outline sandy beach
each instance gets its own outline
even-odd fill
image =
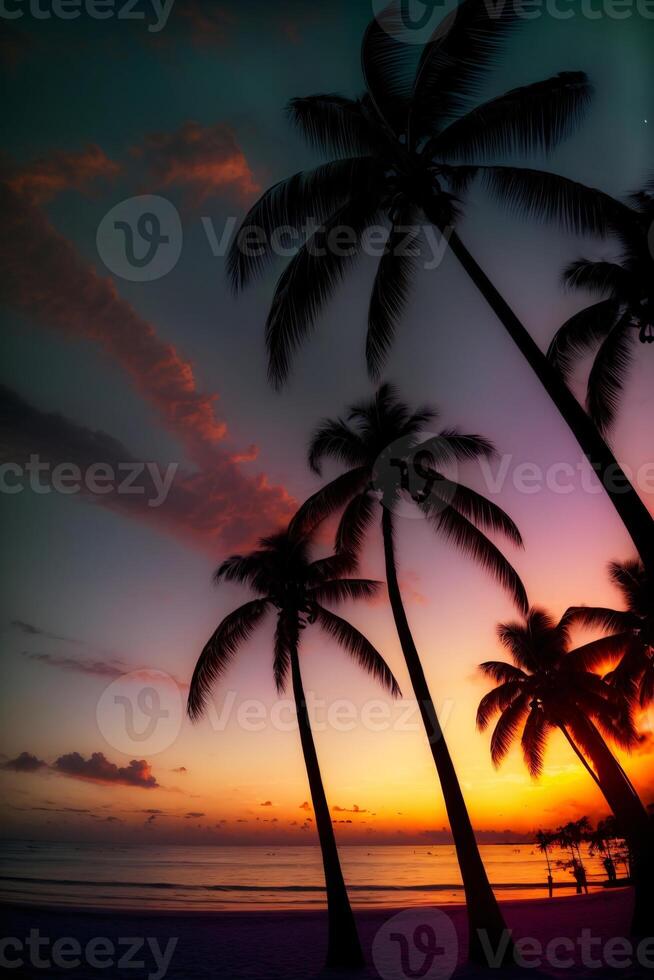
[[[114,978],[161,977],[151,945],[154,940],[157,951],[165,951],[171,939],[177,939],[164,975],[172,980],[193,980],[203,978],[226,980],[286,980],[335,975],[322,970],[325,939],[325,915],[323,911],[182,913],[148,913],[5,906],[6,936],[27,937],[34,928],[51,943],[73,936],[84,950],[89,942],[102,936],[116,947],[112,972],[86,964],[79,968],[49,966],[48,977],[110,976]],[[621,966],[604,963],[607,944],[616,937],[627,937],[632,897],[625,888],[586,896],[503,902],[503,909],[515,939],[533,939],[545,947],[554,940],[570,940],[556,951],[561,960],[575,960],[571,966],[533,965],[501,971],[501,976],[596,977],[619,975],[627,979],[651,975],[651,969],[637,965],[630,967],[621,953]],[[399,909],[360,910],[356,915],[368,965],[357,977],[373,978],[399,975],[385,972],[373,943],[380,929]],[[452,921],[459,940],[459,952],[455,978],[489,975],[465,965],[466,927],[464,907],[450,906],[442,910]],[[579,941],[583,929],[590,929],[594,945],[586,964]],[[44,977],[44,968],[30,964],[27,953],[18,976]],[[140,948],[130,954],[133,962],[118,963],[120,957],[127,958],[128,937],[144,937]],[[424,973],[428,980],[445,980],[446,971]],[[41,956],[48,957],[50,946],[42,945]]]

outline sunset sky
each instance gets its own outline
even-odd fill
[[[0,494],[3,527],[1,632],[3,673],[0,742],[1,834],[12,837],[170,842],[313,842],[312,814],[297,732],[276,727],[269,627],[246,646],[215,692],[215,714],[195,725],[178,715],[198,653],[221,617],[247,596],[239,587],[213,588],[210,575],[220,559],[277,527],[320,482],[305,466],[306,442],[316,422],[369,394],[362,339],[374,260],[361,260],[334,297],[280,394],[268,387],[262,329],[278,266],[238,299],[227,289],[223,257],[213,255],[207,229],[220,237],[268,185],[319,160],[290,128],[283,110],[290,97],[327,91],[356,96],[362,87],[358,44],[372,10],[368,0],[331,0],[328,17],[321,3],[292,2],[233,4],[178,0],[164,29],[153,34],[139,21],[2,21],[10,131],[0,163],[4,212],[2,309],[3,463],[37,453],[51,463],[143,460],[178,466],[167,502],[155,509],[138,497],[24,492]],[[417,276],[386,374],[410,401],[436,405],[442,425],[482,433],[507,456],[490,466],[502,486],[494,492],[477,466],[461,467],[460,477],[505,507],[522,531],[526,549],[506,551],[523,577],[531,602],[560,615],[569,604],[611,605],[620,601],[604,574],[607,561],[632,556],[630,541],[606,498],[589,479],[577,445],[525,364],[452,258]],[[487,688],[475,665],[502,656],[494,626],[517,615],[501,588],[418,519],[397,518],[400,573],[411,624],[479,837],[491,841],[529,833],[535,826],[606,813],[605,803],[563,739],[552,738],[542,780],[530,780],[517,747],[498,772],[491,767],[487,735],[475,732],[475,708]],[[302,638],[305,687],[328,706],[344,698],[353,705],[354,721],[315,732],[327,792],[342,842],[437,841],[447,820],[424,734],[409,704],[394,704],[315,627]],[[580,130],[544,165],[619,196],[640,187],[653,160],[654,90],[646,58],[654,39],[654,21],[573,18],[526,21],[488,81],[488,96],[566,70],[586,70],[597,91]],[[563,293],[560,269],[574,257],[611,257],[616,246],[521,221],[473,190],[459,233],[542,345],[588,297]],[[110,208],[138,193],[162,195],[178,209],[183,229],[182,255],[172,272],[155,281],[135,282],[110,274],[96,250],[97,227]],[[142,752],[132,751],[102,712],[106,686],[133,670],[141,681],[165,672],[170,745],[144,740]],[[640,346],[612,442],[621,462],[649,479],[651,509],[654,348]],[[382,599],[343,611],[378,646],[392,667],[408,700],[411,691],[389,610]],[[528,462],[544,470],[563,462],[579,469],[569,492],[520,487],[518,466]],[[624,763],[647,803],[652,802],[653,717],[643,716],[643,746]],[[382,551],[374,535],[362,561],[365,574],[383,578]],[[260,702],[263,725],[242,724],[245,701]]]

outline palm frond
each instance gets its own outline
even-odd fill
[[[449,125],[433,142],[433,148],[439,158],[469,162],[491,158],[498,158],[516,153],[548,152],[576,129],[592,98],[592,87],[584,72],[564,72],[542,81],[514,89],[479,106]]]
[[[519,695],[503,710],[491,736],[491,758],[494,766],[498,767],[508,752],[528,711],[528,697],[524,695]]]
[[[577,259],[566,266],[562,274],[562,283],[569,289],[585,289],[593,293],[601,295],[609,294],[613,298],[619,297],[629,284],[629,275],[618,263],[606,261],[591,261],[584,259]],[[619,304],[614,304],[616,312],[619,308]]]
[[[414,47],[401,39],[405,32],[401,10],[404,0],[392,0],[369,24],[363,38],[361,50],[361,61],[364,78],[372,102],[378,115],[396,135],[406,131],[409,102],[415,73],[417,54]]]
[[[612,633],[621,633],[637,626],[637,619],[629,612],[602,607],[574,606],[567,609],[563,618],[568,625],[576,625],[587,628],[595,628]]]
[[[364,635],[348,622],[321,606],[317,606],[317,621],[321,628],[352,656],[357,663],[395,697],[401,694],[399,686],[392,672],[381,655]]]
[[[255,599],[241,606],[226,616],[209,639],[198,659],[190,684],[187,705],[187,713],[195,721],[201,716],[213,684],[224,672],[240,646],[249,638],[268,610],[268,601],[264,599]]]
[[[358,569],[358,559],[354,553],[343,550],[339,550],[332,554],[311,562],[307,570],[307,584],[311,587],[317,586],[326,581],[353,574]]]
[[[607,335],[615,323],[619,307],[613,300],[608,299],[581,310],[565,322],[556,333],[547,352],[547,356],[561,374],[564,379],[568,381],[575,364],[586,352],[595,348]]]
[[[495,715],[505,710],[520,693],[522,685],[519,680],[508,680],[486,694],[481,700],[477,709],[476,722],[477,728],[481,731],[485,731],[490,722]]]
[[[331,603],[336,604],[347,600],[370,599],[375,597],[383,586],[383,582],[367,579],[357,579],[341,578],[343,579],[327,580],[309,590],[310,600],[322,603]]]
[[[301,235],[309,223],[320,224],[362,190],[368,187],[374,173],[378,173],[379,164],[371,158],[353,158],[329,162],[310,171],[299,172],[269,188],[248,212],[230,246],[226,261],[227,272],[234,291],[242,290],[275,259],[275,238],[280,229],[289,228]]]
[[[362,236],[366,228],[374,222],[380,207],[378,196],[370,185],[331,215],[300,249],[281,275],[274,294],[266,325],[266,341],[269,363],[269,378],[275,387],[281,387],[289,374],[292,356],[312,329],[319,314],[344,275],[346,270],[359,254]],[[349,237],[347,242],[337,240],[340,231],[345,231]]]
[[[364,492],[354,496],[347,505],[340,519],[336,533],[335,544],[337,549],[359,554],[363,546],[366,534],[375,515],[377,501],[371,494]]]
[[[437,467],[447,463],[471,461],[481,458],[491,458],[496,455],[496,449],[491,441],[477,434],[463,434],[455,429],[445,429],[437,435],[422,440],[414,447],[413,452],[414,457],[419,453],[428,453],[431,465]]]
[[[421,506],[427,513],[431,506],[441,507],[445,503],[474,524],[478,529],[501,534],[518,547],[523,547],[523,542],[519,529],[503,509],[476,491],[460,483],[441,477],[433,486],[431,494]]]
[[[334,420],[330,419],[323,420],[312,435],[309,443],[308,462],[310,467],[315,473],[320,474],[322,460],[326,457],[334,459],[351,467],[360,467],[366,462],[366,448],[361,438],[346,422],[339,418]]]
[[[501,661],[488,661],[480,664],[478,668],[484,675],[490,677],[500,684],[516,681],[523,681],[528,679],[528,675],[520,668],[514,665]]]
[[[517,572],[494,544],[464,516],[450,506],[430,515],[437,530],[442,533],[462,551],[467,554],[482,567],[490,573],[511,596],[516,604],[524,612],[528,607],[528,601],[525,589]]]
[[[435,128],[471,109],[481,94],[481,85],[487,72],[492,68],[503,44],[519,23],[517,5],[506,3],[499,7],[491,7],[483,0],[463,0],[437,27],[432,37],[423,50],[416,75],[411,111],[412,127],[419,131]]]
[[[529,712],[523,731],[521,742],[524,760],[531,777],[535,779],[541,776],[544,768],[544,756],[550,725],[544,712],[538,708],[532,708]]]
[[[414,260],[421,252],[414,239],[419,230],[415,223],[415,211],[413,206],[406,206],[394,219],[384,251],[379,263],[372,290],[369,308],[366,344],[366,361],[370,378],[378,379],[382,371],[394,338],[396,326],[404,310],[408,297],[415,265]]]
[[[608,571],[611,581],[621,590],[628,608],[632,611],[637,612],[638,599],[641,594],[645,597],[648,586],[646,575],[642,561],[636,559],[622,562],[611,561],[608,566]],[[651,596],[651,592],[648,591],[647,595]]]
[[[613,423],[620,404],[620,399],[628,370],[631,365],[635,333],[627,317],[623,317],[611,330],[601,344],[594,359],[588,378],[586,401],[588,412],[602,434],[606,434]]]
[[[331,93],[291,99],[288,105],[287,113],[292,122],[302,133],[310,145],[320,151],[348,157],[364,156],[373,154],[379,150],[379,138],[365,116],[360,103],[348,98]]]
[[[367,467],[357,467],[338,476],[308,498],[301,506],[291,521],[291,529],[306,529],[314,527],[343,507],[356,495],[362,491],[369,479],[369,473]]]
[[[623,632],[607,636],[575,648],[566,655],[566,666],[575,671],[593,671],[602,666],[620,660],[633,638],[632,632]]]
[[[477,173],[488,190],[511,210],[526,218],[557,222],[568,231],[577,234],[608,235],[620,219],[624,206],[606,194],[559,175],[532,169],[506,166],[479,166]]]

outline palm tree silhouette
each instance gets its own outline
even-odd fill
[[[553,898],[553,880],[550,856],[550,852],[553,846],[556,842],[556,836],[550,831],[539,829],[535,835],[535,842],[538,849],[544,856],[547,864],[548,880],[548,887],[549,897]]]
[[[381,523],[389,597],[395,624],[440,781],[463,880],[468,910],[471,960],[486,962],[478,931],[485,929],[493,942],[499,943],[506,927],[483,866],[466,805],[432,699],[404,607],[398,579],[393,512],[402,498],[410,496],[432,527],[482,565],[502,584],[521,608],[526,608],[526,593],[517,573],[483,531],[499,532],[516,544],[522,544],[516,524],[497,506],[468,487],[446,477],[440,470],[450,461],[469,460],[492,453],[492,445],[481,437],[447,430],[436,436],[426,436],[426,426],[435,419],[435,412],[426,405],[412,412],[399,398],[393,386],[384,383],[370,401],[351,406],[346,420],[324,420],[310,441],[309,464],[319,474],[323,457],[332,457],[348,465],[348,470],[309,498],[293,520],[309,526],[344,507],[336,535],[336,549],[358,553],[368,529],[376,520]]]
[[[515,151],[548,150],[574,129],[591,97],[591,87],[583,72],[569,72],[511,91],[479,106],[480,87],[501,45],[520,23],[519,10],[512,2],[492,9],[482,0],[464,0],[423,46],[403,43],[400,11],[395,0],[369,26],[362,41],[362,62],[366,91],[358,101],[329,93],[291,100],[288,114],[312,146],[334,157],[330,162],[277,183],[264,194],[246,216],[228,254],[227,267],[235,291],[242,289],[273,260],[278,231],[318,223],[280,276],[265,326],[270,378],[278,386],[287,378],[293,353],[311,331],[316,318],[363,245],[366,229],[382,221],[390,225],[389,238],[377,271],[370,302],[366,351],[370,374],[378,379],[408,293],[415,259],[415,243],[423,218],[442,232],[451,249],[537,375],[594,468],[648,568],[654,569],[654,527],[652,518],[591,419],[453,229],[461,212],[460,196],[476,178],[512,208],[530,216],[544,216],[578,232],[606,233],[620,207],[610,196],[549,172],[485,162]],[[347,231],[347,245],[338,235]]]
[[[602,607],[570,607],[565,615],[569,621],[591,628],[599,628],[611,634],[606,638],[607,652],[606,660],[619,660],[618,664],[607,679],[644,708],[654,700],[654,587],[641,562],[633,560],[622,562],[610,562],[608,568],[610,577],[614,585],[620,590],[626,610],[618,610]]]
[[[586,402],[589,414],[601,431],[606,434],[614,421],[632,357],[636,338],[643,344],[654,342],[654,241],[651,237],[654,220],[654,178],[639,192],[630,196],[628,204],[616,205],[613,225],[619,251],[615,258],[596,261],[582,258],[568,265],[562,276],[566,286],[591,292],[603,298],[571,317],[557,332],[549,348],[548,356],[567,381],[581,356],[589,351],[594,351],[593,363],[588,376]]]
[[[611,645],[609,637],[571,650],[570,619],[566,614],[558,623],[541,609],[531,608],[524,622],[501,624],[498,628],[499,639],[509,652],[513,662],[493,661],[480,664],[480,670],[496,682],[496,687],[483,697],[478,707],[477,726],[484,731],[494,716],[500,715],[491,737],[490,747],[493,763],[498,767],[519,735],[526,767],[534,778],[541,775],[548,736],[556,729],[560,730],[590,775],[594,778],[633,849],[636,904],[632,926],[636,935],[645,935],[651,924],[654,857],[649,816],[640,798],[604,739],[603,734],[623,748],[629,749],[639,741],[633,725],[628,699],[593,671],[604,662]],[[613,640],[614,649],[619,650],[622,639]]]
[[[374,596],[380,583],[369,580],[348,577],[356,568],[356,560],[350,555],[339,554],[317,560],[310,559],[310,541],[314,529],[303,533],[287,530],[261,539],[259,549],[244,555],[233,555],[220,565],[214,576],[216,582],[228,581],[247,585],[256,597],[228,614],[218,626],[201,653],[192,677],[188,699],[188,713],[194,721],[201,716],[213,685],[223,674],[240,647],[271,612],[275,614],[273,673],[278,693],[284,690],[290,673],[301,741],[323,860],[328,906],[328,936],[327,965],[331,967],[359,967],[363,962],[361,948],[341,869],[335,837],[312,733],[299,664],[300,633],[310,624],[316,624],[351,655],[353,659],[395,696],[400,693],[396,680],[381,655],[355,627],[322,605]]]

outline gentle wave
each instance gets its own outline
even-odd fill
[[[164,882],[81,880],[10,876],[0,876],[0,881],[28,884],[85,887],[128,888],[166,890],[224,892],[264,892],[297,893],[326,892],[325,886],[311,885],[284,885],[188,884]],[[347,887],[350,892],[434,892],[460,890],[461,884],[435,883],[437,884],[411,884],[403,885],[381,884],[352,884]],[[543,882],[522,883],[493,883],[493,889],[510,890],[523,890],[531,888],[543,888]],[[555,882],[553,888],[571,888],[570,883]]]

